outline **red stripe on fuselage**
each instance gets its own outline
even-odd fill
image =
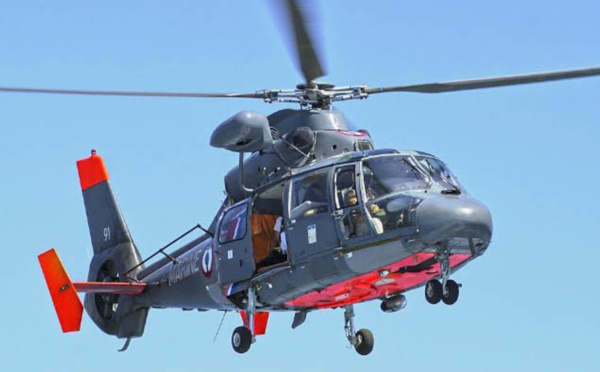
[[[396,273],[400,268],[414,266],[435,256],[435,253],[417,253],[393,264],[342,282],[334,284],[320,291],[313,291],[286,303],[289,307],[308,307],[322,309],[344,306],[390,295],[395,293],[407,291],[423,283],[440,274],[440,264],[436,263],[428,269],[414,273],[409,272],[401,273]],[[470,258],[470,254],[453,254],[450,258],[451,268]],[[385,276],[379,275],[383,271],[389,271],[389,275]]]

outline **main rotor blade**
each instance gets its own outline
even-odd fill
[[[365,93],[370,94],[390,92],[406,92],[429,93],[440,93],[467,90],[490,88],[514,85],[536,83],[558,80],[587,77],[600,75],[600,67],[589,68],[530,74],[478,79],[436,83],[376,88],[366,88]]]
[[[59,94],[78,95],[92,95],[115,96],[157,97],[194,98],[258,98],[262,99],[265,98],[265,94],[261,93],[251,93],[247,94],[237,93],[196,93],[174,92],[146,92],[124,91],[107,91],[85,90],[55,89],[22,88],[20,87],[0,87],[0,92],[23,93]]]
[[[297,53],[297,63],[305,79],[307,84],[309,84],[316,79],[325,75],[325,73],[313,41],[310,34],[315,35],[314,29],[311,25],[315,20],[308,13],[307,5],[304,10],[299,4],[307,1],[286,0],[286,6],[289,17],[286,27],[290,27],[294,37],[296,53]],[[308,31],[314,31],[311,33]]]

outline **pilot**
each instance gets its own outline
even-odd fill
[[[350,211],[350,221],[351,225],[349,235],[351,237],[356,237],[364,235],[369,232],[368,227],[366,223],[362,214],[357,209],[353,209],[355,210]],[[344,206],[353,206],[358,204],[358,199],[357,194],[355,189],[350,189],[345,192],[344,198]]]
[[[383,210],[375,203],[373,203],[369,205],[368,209],[370,213],[370,218],[377,236],[378,235],[382,234],[384,231],[383,223],[379,217],[381,216],[385,216],[385,210]]]
[[[369,232],[367,224],[362,214],[357,210],[350,211],[351,217],[351,222],[353,226],[353,231],[349,232],[351,236],[361,236],[366,234]],[[382,211],[377,204],[373,203],[368,207],[370,214],[370,219],[375,231],[378,235],[384,233],[383,225],[380,219],[373,216]],[[358,205],[358,197],[355,189],[349,189],[344,196],[344,202],[345,206]]]

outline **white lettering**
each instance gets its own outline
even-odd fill
[[[176,263],[174,263],[168,274],[168,285],[170,286],[198,272],[200,269],[199,263],[201,258],[201,253],[202,252],[198,251]]]
[[[103,230],[104,240],[105,242],[109,240],[110,240],[110,227],[105,227]]]

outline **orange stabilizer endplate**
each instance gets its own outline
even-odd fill
[[[263,335],[266,333],[267,323],[268,325],[269,312],[256,312],[254,316],[254,325],[255,329],[254,332],[254,336]],[[246,312],[242,310],[240,313],[244,324],[248,329],[249,327]]]
[[[56,312],[63,332],[70,332],[79,331],[81,325],[83,310],[83,306],[77,294],[74,286],[70,280],[55,250],[56,249],[52,249],[39,255],[38,257]]]
[[[93,154],[88,158],[77,161],[77,165],[81,187],[82,191],[83,191],[97,184],[109,179],[102,157],[98,155]]]

